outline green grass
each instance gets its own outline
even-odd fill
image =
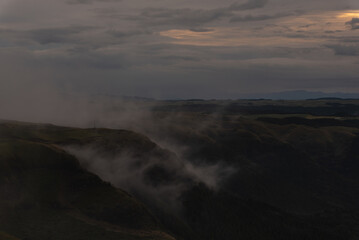
[[[170,227],[164,216],[161,223],[140,201],[102,181],[96,176],[83,170],[74,157],[69,155],[60,148],[65,145],[95,146],[107,154],[117,154],[124,150],[135,152],[137,158],[144,161],[156,158],[167,159],[169,152],[160,148],[143,135],[124,130],[67,128],[54,126],[11,122],[0,122],[0,205],[0,229],[6,233],[21,239],[129,239],[172,239],[165,232],[166,227],[179,234],[183,219],[189,236],[183,239],[229,239],[347,239],[357,236],[358,215],[355,211],[359,197],[357,171],[359,128],[331,125],[317,126],[308,121],[301,124],[301,119],[282,123],[284,119],[293,117],[314,120],[323,118],[318,116],[293,114],[265,115],[213,115],[200,112],[189,112],[172,115],[167,112],[156,112],[157,135],[188,149],[183,152],[185,158],[202,160],[206,163],[224,163],[239,169],[225,185],[226,191],[214,191],[204,188],[188,189],[187,196],[180,196],[185,210],[183,218]],[[306,105],[325,106],[325,101],[307,101]],[[255,105],[274,103],[270,101],[247,101]],[[258,121],[257,117],[271,117],[273,122]],[[285,104],[300,105],[297,101]]]

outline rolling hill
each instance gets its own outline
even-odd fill
[[[0,239],[183,239],[187,240],[222,239],[284,239],[356,239],[359,235],[359,174],[359,127],[355,115],[346,117],[283,113],[278,115],[255,112],[250,114],[227,110],[214,114],[196,102],[164,103],[154,110],[153,122],[139,133],[131,131],[100,128],[85,129],[10,121],[0,121],[0,231]],[[315,107],[323,107],[328,113],[333,106],[321,102]],[[289,102],[284,108],[297,108],[296,103]],[[264,106],[255,101],[259,109]],[[202,104],[224,104],[203,102]]]

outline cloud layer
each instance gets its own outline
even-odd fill
[[[30,2],[23,0],[2,0],[0,4],[0,61],[4,69],[0,74],[3,87],[0,92],[8,95],[13,82],[30,82],[35,86],[39,81],[51,83],[59,92],[79,92],[87,94],[106,94],[131,95],[160,98],[238,98],[252,92],[279,91],[298,89],[330,91],[359,91],[359,86],[352,81],[359,76],[358,59],[359,38],[357,31],[359,24],[359,5],[353,1],[298,1],[271,0],[226,1],[202,0],[193,2],[161,0],[35,0]]]

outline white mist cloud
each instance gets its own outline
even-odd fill
[[[205,164],[199,165],[185,159],[179,158],[174,155],[165,159],[157,158],[153,157],[148,160],[138,158],[135,152],[125,150],[115,156],[111,156],[102,151],[100,147],[95,145],[89,146],[64,146],[65,150],[79,159],[82,166],[89,171],[97,175],[103,180],[109,182],[114,186],[125,190],[154,206],[173,211],[180,211],[179,199],[184,191],[189,190],[194,184],[203,183],[213,190],[219,189],[223,180],[235,172],[235,169],[224,165],[220,163],[211,165]]]

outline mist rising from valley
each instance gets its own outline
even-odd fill
[[[54,198],[44,203],[57,209],[74,209],[81,212],[81,219],[90,217],[98,221],[108,221],[112,224],[123,217],[118,226],[128,226],[127,216],[151,218],[151,223],[163,226],[170,235],[182,239],[226,239],[235,240],[239,238],[250,239],[255,235],[260,239],[312,239],[314,235],[326,239],[342,239],[356,235],[356,221],[346,215],[356,216],[356,205],[359,194],[357,190],[357,151],[358,147],[359,105],[356,99],[326,99],[299,101],[246,100],[202,100],[198,99],[171,101],[101,95],[62,94],[50,87],[45,87],[36,96],[24,90],[18,92],[18,99],[11,104],[6,94],[1,95],[0,128],[0,137],[4,142],[0,152],[5,158],[5,168],[12,168],[5,174],[14,173],[15,177],[0,178],[0,191],[9,195],[9,190],[22,195],[21,181],[29,183],[34,192],[25,193],[31,196],[23,202],[41,206],[44,194],[38,194],[36,189],[46,184],[63,183],[67,186],[50,187],[54,190]],[[77,180],[48,180],[45,172],[37,183],[31,173],[46,169],[37,164],[40,160],[54,172],[58,168],[60,176],[79,171],[81,178]],[[119,199],[130,198],[135,209],[143,209],[147,214],[134,215],[128,205],[108,207],[107,191],[113,191],[123,194]],[[12,164],[27,158],[30,173],[23,174],[16,165],[7,164],[7,157]],[[343,223],[351,230],[331,227]],[[58,167],[51,167],[53,157],[57,160]],[[100,194],[87,196],[88,192],[97,190]],[[30,180],[21,180],[21,175],[30,176]],[[11,152],[21,148],[22,155]],[[96,203],[102,201],[104,205],[98,208]],[[73,163],[72,167],[62,164]]]

